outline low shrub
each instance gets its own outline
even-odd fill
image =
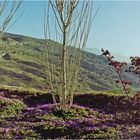
[[[12,117],[16,116],[19,112],[22,112],[20,111],[26,107],[25,105],[22,101],[15,99],[11,99],[4,97],[0,96],[0,114],[1,118],[5,118]]]

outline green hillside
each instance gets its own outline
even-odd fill
[[[46,71],[45,50],[44,44],[44,40],[18,35],[17,35],[6,33],[3,38],[3,40],[0,46],[0,85],[4,85],[20,87],[28,89],[31,88],[39,89],[40,90],[44,90],[48,89],[48,72]],[[81,72],[80,72],[78,80],[79,80],[78,88],[77,92],[84,93],[96,91],[104,91],[113,90],[117,88],[118,87],[120,86],[116,86],[115,81],[117,78],[117,76],[112,68],[108,64],[107,60],[102,56],[96,55],[91,53],[85,52],[84,60],[83,61],[81,65]],[[135,87],[139,86],[136,84],[138,80],[134,75],[131,75],[126,73],[124,76],[126,79],[130,79],[134,83],[134,87]],[[59,43],[49,40],[48,41],[52,44],[54,44],[55,48],[56,52],[57,51],[57,47],[59,47]]]

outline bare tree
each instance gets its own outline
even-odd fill
[[[80,65],[84,50],[85,50],[86,45],[90,29],[93,21],[98,11],[98,9],[94,15],[93,12],[93,5],[91,1],[89,0],[85,1],[73,0],[66,1],[68,0],[54,0],[56,1],[49,0],[48,3],[48,9],[45,15],[44,30],[46,42],[46,44],[45,42],[46,50],[47,70],[49,71],[49,83],[50,91],[53,95],[53,99],[55,103],[59,101],[62,108],[66,108],[66,104],[67,105],[71,106],[73,102],[73,96],[76,90],[77,86],[77,81],[78,75],[80,71]],[[59,99],[58,100],[56,95],[58,95]],[[57,42],[55,42],[51,41],[53,40]]]
[[[4,33],[14,22],[11,24],[11,20],[13,19],[19,8],[22,2],[22,0],[13,0],[9,1],[7,0],[3,0],[1,1],[0,2],[0,39],[2,39]]]

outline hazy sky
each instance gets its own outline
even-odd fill
[[[125,55],[139,55],[140,57],[140,1],[134,1],[136,2],[128,1],[94,1],[93,3],[96,11],[96,7],[100,6],[100,9],[91,29],[90,34],[88,41],[87,47],[94,48],[101,48],[108,49],[113,52],[119,53]],[[20,34],[24,35],[28,35],[34,37],[40,38],[44,38],[43,31],[44,8],[47,2],[48,1],[24,1],[21,8],[21,12],[25,7],[25,10],[22,16],[16,24],[9,29],[8,32]]]

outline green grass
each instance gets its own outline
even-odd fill
[[[7,90],[11,92],[24,93],[28,93],[32,95],[34,95],[39,94],[37,95],[42,94],[46,94],[47,92],[47,90],[40,90],[33,88],[30,87],[26,88],[19,86],[12,86],[4,85],[0,85],[0,90]]]

